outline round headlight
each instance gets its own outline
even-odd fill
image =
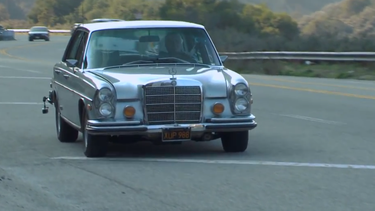
[[[107,116],[111,115],[113,111],[113,107],[108,103],[104,103],[100,106],[99,111],[102,116]]]
[[[106,88],[102,88],[99,92],[99,95],[98,96],[101,101],[110,101],[112,99],[113,95],[112,91],[110,89]]]
[[[244,96],[249,92],[248,88],[245,84],[241,83],[240,83],[236,85],[234,90],[236,95],[240,96]]]
[[[235,106],[236,110],[241,111],[239,112],[245,111],[248,107],[249,103],[248,105],[248,100],[247,102],[244,98],[240,98],[236,100]]]

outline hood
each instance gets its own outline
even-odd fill
[[[210,68],[199,66],[192,67],[190,64],[185,66],[163,66],[165,67],[157,66],[148,66],[130,67],[91,71],[92,73],[104,78],[113,84],[116,90],[118,99],[132,99],[139,98],[138,91],[143,85],[163,81],[171,81],[172,75],[169,71],[173,68],[175,72],[174,79],[176,77],[177,85],[185,83],[190,84],[201,85],[203,88],[204,97],[227,97],[227,84],[226,79],[222,71],[216,68]]]

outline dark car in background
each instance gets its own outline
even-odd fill
[[[4,27],[0,25],[0,40],[2,40],[3,32],[4,34],[5,28]]]
[[[35,26],[31,28],[30,27],[29,34],[29,41],[40,40],[50,41],[50,33],[48,28],[44,26]]]
[[[14,35],[14,31],[10,30],[7,29],[0,25],[0,40],[15,40]]]

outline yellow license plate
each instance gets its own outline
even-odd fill
[[[162,130],[162,140],[164,141],[181,140],[187,140],[191,139],[191,132],[190,128],[167,128]]]

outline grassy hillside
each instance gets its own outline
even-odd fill
[[[302,34],[307,35],[346,37],[352,37],[363,38],[371,36],[375,37],[375,0],[345,0],[345,1],[338,3],[327,5],[320,11],[307,16],[298,21]]]

